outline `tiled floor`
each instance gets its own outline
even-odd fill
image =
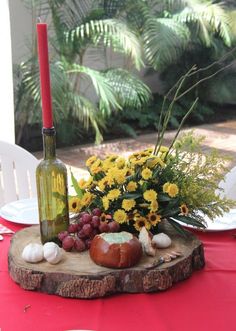
[[[146,147],[154,146],[156,138],[156,133],[139,135],[136,139],[131,138],[127,139],[118,139],[104,143],[100,145],[82,145],[58,149],[57,152],[58,157],[67,165],[68,169],[71,169],[78,179],[79,178],[87,175],[85,164],[86,159],[90,156],[94,154],[101,157],[111,153],[115,153],[121,155],[126,156],[135,151],[140,150]],[[196,134],[205,136],[205,139],[203,147],[207,151],[212,148],[218,149],[221,153],[226,154],[232,157],[232,159],[229,163],[230,167],[236,166],[236,120],[208,125],[203,125],[190,129],[182,131],[186,132],[193,129]],[[165,143],[168,147],[168,144],[174,136],[176,132],[172,131],[166,134],[165,139]],[[35,157],[42,158],[42,152],[33,153],[37,156]]]

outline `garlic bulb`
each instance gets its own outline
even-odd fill
[[[156,251],[152,246],[151,238],[148,232],[145,227],[142,227],[142,228],[139,234],[139,241],[141,242],[144,253],[146,253],[146,255],[153,256],[155,256],[156,252]]]
[[[152,243],[154,247],[161,248],[166,248],[170,246],[171,244],[171,240],[169,236],[164,233],[161,233],[154,235],[152,239]]]
[[[27,262],[36,263],[41,261],[42,259],[43,261],[43,246],[40,244],[35,243],[31,243],[27,245],[26,245],[23,250],[22,254],[22,258]]]
[[[53,242],[48,242],[44,244],[43,249],[43,253],[44,257],[48,262],[52,264],[56,264],[60,262],[62,258],[63,252],[62,254],[62,249],[56,244]]]

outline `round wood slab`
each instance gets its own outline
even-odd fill
[[[44,260],[42,262],[34,264],[25,262],[21,256],[24,247],[30,243],[40,243],[39,225],[26,228],[16,233],[12,238],[9,252],[8,261],[9,272],[13,280],[23,288],[29,290],[34,290],[59,295],[64,297],[83,298],[93,298],[106,296],[114,293],[125,292],[133,293],[142,292],[153,292],[165,290],[169,288],[175,283],[190,277],[193,271],[204,267],[204,253],[202,244],[191,232],[187,238],[180,237],[170,225],[166,224],[162,230],[170,236],[172,240],[172,245],[166,249],[159,249],[155,257],[148,257],[144,255],[141,260],[136,266],[125,269],[111,269],[103,267],[97,265],[90,259],[88,251],[82,253],[72,252],[65,252],[62,261],[56,265],[52,265]],[[172,251],[179,251],[183,255],[171,261],[159,264],[159,258]]]

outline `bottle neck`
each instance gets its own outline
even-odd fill
[[[43,141],[43,147],[44,159],[46,160],[55,159],[56,157],[56,132],[54,127],[52,128],[44,128],[42,129]]]

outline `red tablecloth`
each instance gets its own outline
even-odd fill
[[[76,330],[80,329],[102,331],[189,331],[213,331],[230,331],[236,330],[236,242],[232,235],[236,231],[231,231],[212,233],[196,233],[204,243],[206,263],[205,269],[195,272],[189,279],[174,285],[169,291],[149,294],[130,294],[114,295],[106,298],[89,300],[71,299],[23,290],[11,279],[8,273],[7,259],[10,237],[5,236],[4,241],[0,242],[0,331],[55,331]],[[22,228],[22,226],[7,222],[0,218],[1,223],[16,231]]]

